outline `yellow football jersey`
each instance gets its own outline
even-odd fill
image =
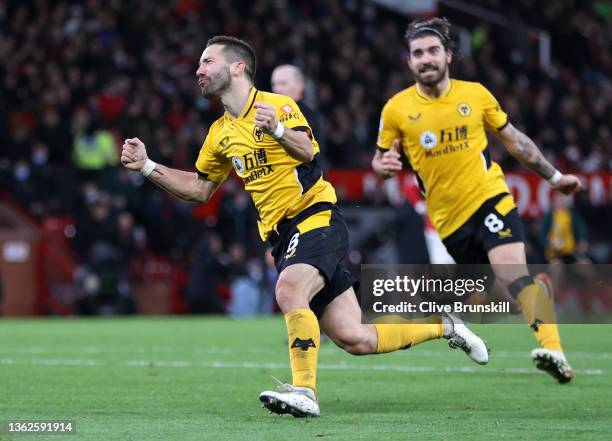
[[[572,214],[570,210],[566,208],[562,208],[558,209],[554,209],[552,215],[552,223],[550,231],[548,234],[548,242],[549,246],[546,250],[547,259],[551,259],[557,256],[561,256],[570,255],[576,252],[576,239],[573,229]]]
[[[509,192],[500,166],[490,160],[485,130],[498,130],[504,127],[508,121],[507,116],[491,93],[479,83],[451,79],[449,89],[436,100],[423,95],[415,85],[400,92],[391,98],[383,108],[377,143],[381,149],[389,149],[394,139],[400,139],[403,150],[418,176],[421,189],[425,196],[429,215],[442,238],[449,236],[468,220],[487,199],[503,192]]]
[[[321,202],[336,203],[336,195],[332,185],[323,179],[319,159],[319,147],[311,132],[310,127],[296,103],[289,97],[262,91],[252,88],[245,107],[237,119],[226,113],[212,124],[197,158],[196,167],[199,174],[207,179],[219,183],[224,182],[233,166],[236,173],[244,182],[246,191],[251,195],[260,217],[258,224],[261,237],[265,241],[278,223],[286,218],[292,218],[309,206]],[[253,104],[258,101],[269,103],[276,108],[278,119],[288,128],[307,132],[311,138],[314,146],[315,158],[309,163],[303,163],[290,157],[278,142],[255,126]]]

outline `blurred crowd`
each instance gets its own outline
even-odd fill
[[[92,267],[109,258],[121,269],[134,255],[147,252],[169,255],[172,261],[194,268],[186,290],[195,310],[199,290],[215,276],[224,275],[234,280],[251,273],[251,280],[264,280],[269,268],[261,257],[266,250],[257,238],[254,209],[247,196],[235,182],[226,186],[215,215],[194,216],[194,208],[160,191],[136,173],[128,173],[118,165],[118,152],[124,138],[137,136],[146,143],[150,158],[172,167],[191,170],[209,125],[223,112],[219,102],[202,98],[195,77],[196,64],[208,38],[217,34],[235,35],[248,41],[258,53],[257,87],[269,90],[272,70],[279,64],[290,63],[302,68],[306,77],[305,102],[322,114],[320,133],[315,133],[322,146],[326,167],[369,169],[382,104],[392,95],[413,82],[404,61],[406,54],[402,37],[409,18],[361,0],[312,0],[304,3],[285,0],[214,1],[180,0],[159,3],[140,0],[26,1],[0,1],[0,101],[0,187],[39,221],[49,216],[66,216],[74,220],[75,232],[71,239],[76,256]],[[497,97],[515,125],[530,134],[558,167],[586,172],[612,169],[611,129],[612,125],[612,12],[603,2],[585,1],[549,2],[536,10],[536,2],[483,0],[480,5],[508,16],[512,27],[489,25],[442,9],[442,13],[471,31],[467,54],[453,63],[453,74],[459,78],[483,82]],[[552,38],[552,63],[546,70],[539,65],[530,26],[548,29]],[[494,154],[506,169],[518,166],[500,148]],[[205,304],[203,310],[224,307]]]

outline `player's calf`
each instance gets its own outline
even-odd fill
[[[376,331],[373,325],[362,324],[360,323],[354,326],[348,327],[345,326],[339,329],[334,329],[330,337],[338,347],[353,355],[362,355],[373,354],[377,352],[377,338]]]

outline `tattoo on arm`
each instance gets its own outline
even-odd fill
[[[521,163],[535,172],[545,179],[549,179],[554,174],[555,170],[554,166],[544,157],[542,153],[531,139],[526,135],[514,127],[510,127],[511,131],[506,144],[510,153]]]
[[[157,168],[155,169],[154,169],[152,173],[156,173],[162,176],[164,176],[164,173],[160,170]]]

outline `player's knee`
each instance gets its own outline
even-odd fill
[[[334,341],[340,348],[353,355],[362,355],[371,354],[376,352],[376,343],[375,339],[369,338],[368,334],[359,330],[352,330],[342,332],[335,336]]]
[[[369,344],[361,342],[358,342],[360,343],[347,345],[344,349],[347,352],[352,355],[366,355],[374,353],[374,352]]]
[[[285,313],[295,309],[308,308],[308,300],[303,298],[300,295],[297,284],[286,278],[280,278],[276,284],[275,293],[276,300],[282,312]]]

